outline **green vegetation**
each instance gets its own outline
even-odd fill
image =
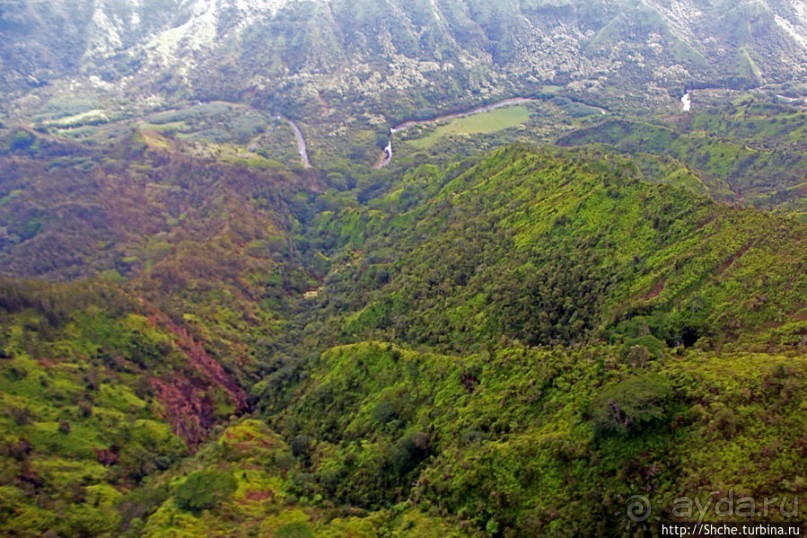
[[[612,119],[561,137],[560,144],[567,145],[598,143],[608,144],[636,158],[652,180],[682,184],[680,177],[695,176],[700,180],[684,179],[698,190],[702,190],[721,200],[740,201],[748,205],[789,210],[800,214],[802,219],[807,211],[801,190],[804,182],[803,172],[807,167],[805,160],[806,112],[748,97],[732,103],[690,115],[683,121],[668,123]],[[659,170],[657,163],[660,156],[673,159]]]
[[[321,2],[58,1],[0,3],[0,473],[0,536],[16,537],[516,538],[657,535],[626,520],[626,498],[645,494],[661,520],[693,519],[672,512],[682,495],[712,509],[703,520],[720,521],[717,498],[779,499],[762,520],[792,521],[788,509],[807,497],[807,122],[804,48],[795,34],[805,23],[792,1],[700,1],[697,17],[686,1],[542,0],[332,0]],[[303,133],[313,167],[302,165],[294,125]],[[412,125],[394,134],[392,160],[382,161],[392,126]],[[692,110],[681,111],[682,92],[690,92]]]
[[[177,463],[188,452],[185,442],[176,436],[164,417],[166,410],[154,393],[160,378],[175,376],[187,363],[187,359],[173,348],[171,337],[139,315],[123,313],[135,309],[128,298],[104,284],[63,287],[38,284],[20,285],[4,280],[0,284],[0,422],[2,431],[0,465],[3,469],[0,484],[3,494],[3,516],[0,520],[0,533],[11,535],[40,535],[48,531],[64,535],[101,535],[113,531],[120,520],[118,504],[129,489]]]
[[[658,501],[666,515],[677,495],[706,495],[717,489],[794,494],[796,490],[783,489],[775,473],[753,465],[754,454],[773,443],[778,447],[768,468],[798,468],[805,417],[798,410],[804,390],[804,359],[791,356],[732,354],[721,357],[695,352],[682,359],[668,349],[660,359],[637,365],[621,360],[612,347],[595,347],[577,351],[541,350],[513,347],[458,358],[413,352],[385,344],[360,344],[334,349],[323,355],[299,395],[283,415],[282,427],[313,435],[311,494],[374,509],[381,497],[391,504],[408,497],[425,515],[450,514],[478,532],[569,536],[618,535],[624,527],[617,493],[629,494],[631,482]],[[787,411],[780,407],[779,389],[764,390],[774,377],[778,364],[788,364],[794,374]],[[787,422],[760,428],[758,416],[781,416],[789,417]],[[711,469],[693,481],[690,474],[700,463]],[[395,410],[379,423],[378,407],[384,404]],[[613,492],[613,497],[590,499],[590,491]],[[746,387],[750,401],[727,387]],[[727,408],[742,411],[729,417]]]
[[[432,147],[439,139],[450,136],[470,134],[481,134],[492,133],[521,125],[530,119],[531,110],[524,106],[510,106],[454,119],[443,125],[439,126],[423,138],[408,140],[409,144],[418,149],[424,149]]]
[[[213,508],[229,498],[238,489],[238,483],[231,475],[215,471],[205,470],[196,472],[188,476],[184,482],[176,489],[175,502],[179,508],[196,513]]]
[[[354,238],[355,211],[347,210],[340,234],[361,250],[339,272],[331,275],[321,300],[324,305],[353,304],[361,307],[342,318],[342,341],[384,337],[456,351],[474,350],[505,337],[531,345],[584,343],[593,340],[610,340],[630,334],[639,317],[654,337],[671,345],[695,345],[701,338],[718,347],[728,334],[749,336],[771,322],[782,324],[798,316],[804,305],[798,297],[782,290],[803,289],[803,251],[799,246],[801,228],[785,218],[779,227],[770,215],[727,208],[688,192],[640,182],[641,173],[632,162],[600,154],[598,149],[570,152],[533,152],[516,147],[501,152],[468,171],[454,170],[444,175],[427,166],[410,174],[411,184],[386,201],[387,217],[368,211],[363,219],[364,237]],[[752,311],[738,296],[776,298],[760,302]],[[377,252],[372,266],[368,266],[360,252]],[[407,191],[421,196],[421,205],[406,195]],[[341,223],[329,218],[328,227]],[[371,275],[389,274],[381,280]]]
[[[481,157],[475,151],[521,137],[514,128],[480,135],[452,153],[450,136],[424,150],[404,149],[390,168],[373,172],[359,163],[377,149],[378,132],[357,127],[356,161],[314,158],[327,169],[289,169],[269,159],[292,138],[286,123],[272,119],[258,125],[252,110],[217,102],[148,117],[154,129],[140,129],[112,145],[95,148],[33,135],[28,147],[12,148],[16,131],[7,134],[0,157],[0,262],[7,275],[0,286],[0,534],[27,536],[179,536],[392,537],[627,536],[624,497],[639,487],[666,520],[678,496],[706,499],[716,490],[741,496],[791,498],[807,494],[804,459],[807,292],[803,223],[783,210],[799,207],[801,112],[752,100],[737,102],[730,117],[704,111],[674,120],[606,118],[556,98],[525,117],[526,107],[495,110],[497,120],[527,121],[535,137],[562,136],[565,147],[512,144]],[[241,117],[242,134],[254,151],[203,128],[214,117],[232,131]],[[742,193],[759,208],[776,207],[777,213],[719,203]],[[492,127],[490,115],[457,120],[453,128]],[[561,117],[567,125],[540,130]]]
[[[611,433],[626,434],[636,434],[653,423],[664,419],[673,393],[671,386],[665,378],[655,375],[642,375],[626,379],[603,390],[591,404],[591,414],[596,432],[601,435],[607,435]]]
[[[24,130],[17,130],[12,134],[9,145],[9,149],[13,151],[20,151],[29,149],[35,143],[35,137],[30,133]]]
[[[449,515],[458,527],[486,535],[619,535],[625,529],[623,496],[638,486],[660,506],[661,516],[670,518],[674,499],[684,495],[701,499],[718,490],[793,498],[805,490],[802,478],[783,485],[778,469],[790,469],[802,476],[804,372],[804,226],[791,219],[725,207],[682,189],[646,184],[637,165],[596,147],[569,152],[511,147],[481,161],[439,170],[428,165],[409,172],[400,184],[362,208],[321,213],[318,233],[336,232],[339,261],[315,299],[318,317],[303,330],[318,342],[344,343],[311,360],[289,398],[271,376],[253,387],[269,423],[293,442],[292,452],[307,471],[305,497],[320,509],[347,504],[368,510],[367,520],[403,503],[429,519]],[[759,454],[768,464],[754,465]]]

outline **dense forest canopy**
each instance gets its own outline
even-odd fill
[[[426,537],[655,536],[663,523],[705,521],[797,524],[807,491],[807,132],[807,13],[797,0],[730,1],[434,0],[29,1],[0,3],[0,532],[14,537],[127,536]],[[716,511],[732,499],[752,499],[764,512]],[[692,517],[681,512],[680,500],[709,509]]]

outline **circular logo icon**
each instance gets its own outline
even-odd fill
[[[625,502],[627,518],[632,522],[637,523],[643,523],[652,515],[652,506],[648,497],[641,495],[631,495]]]
[[[660,517],[653,515],[654,506],[648,496],[637,493],[635,485],[631,485],[632,493],[628,498],[620,494],[618,499],[623,503],[624,511],[617,512],[615,515],[624,517],[626,521],[625,529],[629,529],[634,526],[642,527],[645,531],[649,529],[647,525],[650,521],[660,521]],[[657,505],[661,501],[656,501]]]

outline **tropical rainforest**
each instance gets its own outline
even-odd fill
[[[555,0],[492,3],[452,0],[206,2],[163,0],[74,3],[30,0],[0,4],[0,487],[0,534],[11,537],[408,537],[659,536],[661,522],[720,521],[801,524],[807,500],[807,28],[807,14],[797,0],[768,0],[738,7],[727,1],[620,2]],[[735,509],[737,498],[756,503],[752,511]]]

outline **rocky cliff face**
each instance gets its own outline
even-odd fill
[[[289,105],[275,101],[285,99],[299,103],[324,97],[358,99],[385,109],[403,94],[416,94],[427,103],[436,95],[450,101],[540,87],[544,83],[571,84],[581,92],[597,92],[608,86],[632,85],[667,90],[689,84],[747,86],[807,79],[807,9],[800,0],[764,0],[748,3],[731,0],[510,0],[493,3],[481,0],[48,0],[0,5],[0,88],[6,92],[21,92],[68,77],[97,76],[122,88],[141,91],[145,83],[159,94],[181,89],[197,99],[249,99],[268,106]]]

